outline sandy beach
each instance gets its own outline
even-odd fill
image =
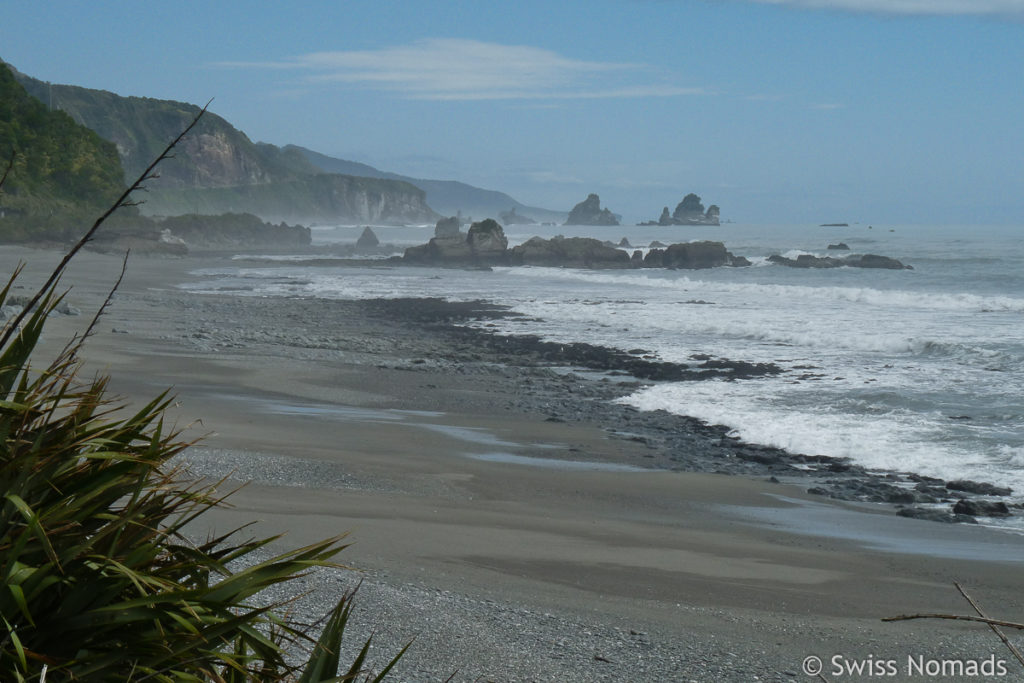
[[[180,259],[131,258],[123,285],[85,350],[86,373],[110,373],[112,390],[137,405],[170,387],[177,398],[172,417],[199,443],[182,457],[194,474],[247,485],[231,498],[234,507],[212,513],[196,534],[248,524],[258,535],[286,532],[281,549],[349,531],[352,544],[339,558],[358,571],[326,571],[302,580],[302,610],[323,614],[341,591],[362,581],[351,642],[375,631],[375,664],[414,639],[393,680],[452,681],[816,681],[803,670],[805,657],[820,656],[827,680],[860,680],[847,667],[868,661],[895,661],[897,680],[961,680],[961,676],[920,676],[909,662],[1004,660],[1011,673],[1020,667],[984,625],[933,621],[882,623],[881,617],[918,612],[973,613],[952,585],[959,580],[994,618],[1024,620],[1024,602],[1019,587],[1024,538],[995,530],[899,518],[888,507],[828,501],[785,478],[682,470],[684,436],[655,441],[632,432],[629,421],[648,419],[621,408],[594,407],[615,390],[590,373],[544,367],[443,332],[435,316],[425,322],[392,305],[191,294],[175,287],[224,260],[210,254]],[[85,326],[116,278],[121,258],[83,251],[63,280],[80,315],[53,315],[44,338],[45,349],[56,350]],[[30,286],[59,258],[58,252],[4,247],[0,259],[6,273],[20,260],[29,264],[18,284]],[[714,435],[697,432],[685,438],[715,446]]]

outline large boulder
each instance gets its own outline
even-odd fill
[[[568,238],[557,236],[550,240],[534,237],[511,250],[511,262],[518,265],[588,268],[630,268],[630,256],[623,250],[608,246],[596,239],[578,237]]]
[[[607,208],[601,210],[599,195],[590,193],[586,199],[575,206],[570,213],[564,225],[618,226],[619,222],[615,215]]]
[[[702,269],[726,266],[749,265],[749,261],[741,257],[736,257],[727,250],[723,243],[711,241],[700,241],[694,242],[673,244],[664,249],[654,249],[650,250],[644,260],[644,267],[658,267],[688,269]]]
[[[888,257],[872,254],[865,254],[860,256],[851,256],[844,259],[844,264],[849,266],[865,268],[900,269],[913,269],[911,265],[906,265],[895,259]]]
[[[492,219],[486,219],[482,221],[473,223],[469,229],[466,241],[474,257],[479,260],[494,260],[503,257],[507,248],[508,242],[501,225]]]

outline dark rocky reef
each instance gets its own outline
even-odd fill
[[[827,247],[828,250],[849,250],[850,248],[845,242],[840,242],[836,244],[829,244]]]
[[[618,218],[607,208],[601,209],[599,195],[590,193],[587,198],[574,207],[564,225],[616,226],[620,224]]]
[[[803,254],[794,259],[775,254],[768,257],[768,262],[795,268],[835,268],[843,266],[865,268],[894,269],[914,269],[893,258],[873,254],[853,255],[842,258],[832,257],[820,257],[809,254]]]

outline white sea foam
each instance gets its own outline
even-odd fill
[[[665,384],[645,388],[618,401],[645,411],[661,410],[731,427],[734,435],[749,442],[774,446],[796,453],[848,458],[868,468],[889,471],[915,472],[946,479],[971,478],[998,482],[1024,494],[1024,447],[995,446],[989,454],[963,443],[949,442],[941,439],[944,416],[918,413],[904,409],[889,409],[858,413],[832,408],[814,388],[798,385],[773,385],[770,391],[758,382],[711,381]]]
[[[688,276],[665,277],[665,270],[602,272],[566,269],[528,267],[524,268],[506,269],[508,273],[519,277],[582,282],[627,287],[653,288],[692,292],[744,295],[751,301],[762,298],[786,300],[794,305],[809,301],[837,302],[867,304],[881,308],[922,309],[941,311],[991,311],[1024,312],[1024,298],[1008,296],[981,296],[968,292],[932,292],[864,287],[809,286],[765,283],[752,283],[705,280]],[[865,269],[868,273],[877,272]]]
[[[509,306],[523,317],[488,321],[489,329],[506,334],[533,334],[557,342],[583,341],[624,350],[641,348],[663,360],[690,363],[694,354],[776,364],[785,371],[779,376],[744,382],[706,382],[650,387],[626,399],[642,410],[662,409],[728,425],[747,440],[772,444],[797,451],[849,457],[870,467],[910,470],[945,478],[965,477],[1006,483],[1024,492],[1024,318],[1024,246],[1013,231],[971,232],[933,229],[869,235],[854,227],[841,233],[791,229],[765,230],[723,226],[721,233],[731,251],[765,267],[687,271],[646,270],[598,271],[535,267],[497,268],[490,272],[411,268],[393,269],[306,267],[300,262],[264,267],[229,267],[195,273],[205,280],[188,286],[192,291],[237,291],[239,295],[338,298],[440,297],[455,300],[485,299]],[[915,265],[915,271],[883,271],[853,268],[814,270],[767,267],[766,254],[821,254],[826,242],[839,239],[866,251],[895,256]],[[610,227],[597,237],[617,241],[624,233],[635,244],[678,241],[652,229],[641,235]],[[394,238],[424,241],[415,230],[394,229]],[[357,233],[338,229],[339,241]]]

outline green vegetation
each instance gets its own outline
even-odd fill
[[[190,444],[165,425],[164,414],[171,400],[165,393],[133,413],[107,396],[107,378],[79,379],[79,351],[111,298],[101,308],[89,327],[41,370],[31,366],[45,321],[63,297],[56,288],[67,264],[117,208],[122,206],[141,180],[130,186],[79,240],[20,313],[0,328],[0,572],[0,681],[38,680],[46,670],[51,680],[186,681],[348,681],[363,676],[369,641],[341,677],[339,649],[351,608],[350,595],[341,597],[318,641],[307,634],[308,626],[281,616],[280,605],[260,604],[259,595],[264,588],[293,580],[312,567],[327,566],[343,547],[337,537],[264,560],[261,551],[276,538],[236,540],[237,531],[197,543],[184,532],[187,526],[224,499],[212,485],[182,482],[169,461]],[[297,666],[289,658],[301,644],[311,648],[306,663]],[[6,302],[20,268],[0,292],[0,307]],[[177,139],[140,176],[144,177],[176,145]],[[398,657],[373,680],[382,680]]]
[[[57,111],[48,111],[45,105],[29,95],[15,79],[8,67],[0,61],[0,154],[5,158],[16,151],[14,167],[5,185],[4,211],[47,212],[84,204],[94,208],[109,205],[123,189],[124,179],[115,146],[77,123],[67,114]]]
[[[424,191],[402,180],[358,177],[324,172],[298,148],[256,143],[221,117],[207,113],[189,138],[176,151],[175,158],[163,167],[159,178],[147,182],[148,193],[140,210],[148,215],[165,216],[187,213],[214,214],[248,212],[269,220],[295,222],[352,220],[397,222],[434,220],[438,217],[426,204]],[[115,143],[126,173],[132,178],[200,111],[195,105],[168,100],[121,96],[110,92],[74,86],[49,84],[16,72],[15,77],[33,97],[63,111],[104,138]]]
[[[124,97],[111,92],[69,85],[50,84],[17,72],[16,77],[30,95],[62,111],[103,138],[116,144],[127,179],[136,177],[164,147],[167,140],[172,138],[192,120],[201,109],[195,105],[176,101],[141,97]],[[184,141],[174,160],[162,167],[160,181],[150,184],[155,188],[235,185],[244,182],[268,182],[293,178],[297,174],[320,172],[296,152],[285,152],[272,145],[255,143],[221,117],[207,112],[190,138]],[[209,163],[204,159],[203,148],[210,157]]]

